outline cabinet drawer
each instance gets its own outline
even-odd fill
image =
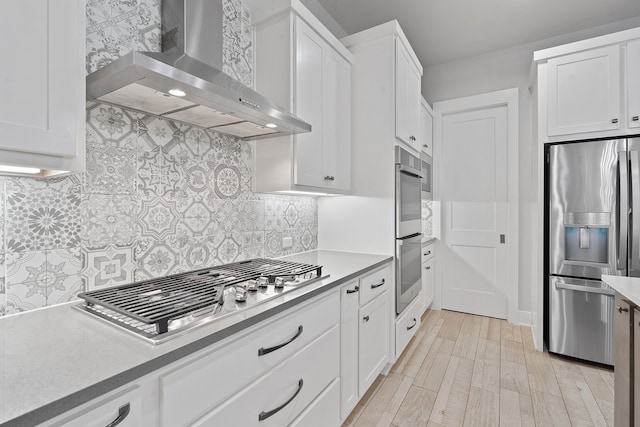
[[[105,400],[99,401],[87,408],[71,415],[58,422],[54,422],[50,424],[46,423],[42,426],[57,427],[104,427],[120,419],[119,427],[135,427],[143,425],[142,392],[140,386],[133,386],[117,396],[109,398]]]
[[[372,273],[368,274],[360,279],[360,305],[362,306],[366,304],[377,296],[381,294],[391,286],[391,268],[387,266]]]
[[[426,262],[426,261],[434,256],[435,252],[435,244],[432,242],[428,244],[423,244],[422,248],[422,252],[421,259],[422,263]]]
[[[193,425],[198,427],[229,426],[242,426],[279,427],[288,425],[294,419],[335,379],[339,376],[339,348],[340,332],[339,325],[335,326],[309,345],[260,379],[218,407]],[[335,413],[334,417],[339,418],[339,403],[329,409]],[[265,419],[259,420],[279,408],[282,408]]]
[[[340,379],[335,379],[304,411],[301,415],[288,426],[291,427],[326,427],[339,426],[341,422],[336,409],[340,404]]]
[[[396,320],[396,357],[400,357],[400,356],[415,333],[419,329],[421,320],[421,307],[419,301],[422,299],[419,297],[414,299],[414,300],[400,316]]]
[[[340,298],[337,290],[328,296],[299,308],[289,315],[276,321],[259,325],[258,329],[224,346],[186,363],[160,377],[162,426],[173,427],[186,425],[207,413],[222,401],[235,393],[250,382],[304,347],[333,326],[339,323]],[[263,355],[259,355],[259,349],[275,349]],[[280,348],[276,347],[289,342]]]

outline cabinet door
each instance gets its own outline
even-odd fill
[[[422,280],[423,296],[424,305],[423,312],[431,305],[434,299],[434,287],[435,280],[434,269],[435,261],[434,257],[432,257],[423,262]]]
[[[323,178],[327,187],[346,191],[350,190],[351,176],[351,66],[344,58],[327,45],[325,60],[325,88],[323,104],[324,111],[323,163]]]
[[[431,112],[427,108],[423,102],[421,108],[421,120],[422,130],[421,134],[422,138],[421,145],[421,151],[430,156],[433,156],[432,152],[433,148],[432,146],[433,136],[433,120]]]
[[[324,125],[323,120],[323,98],[326,90],[323,75],[323,53],[326,48],[326,44],[319,35],[301,20],[296,18],[296,63],[294,104],[295,114],[312,125],[312,132],[295,135],[295,160],[294,180],[295,184],[318,187],[324,186],[323,163],[323,151],[322,146]]]
[[[633,311],[633,391],[633,426],[640,426],[640,310],[637,306]],[[616,400],[619,398],[616,394]],[[617,426],[617,420],[615,420]]]
[[[0,70],[0,149],[67,157],[75,157],[78,153],[78,138],[84,138],[84,115],[85,81],[84,76],[85,0],[23,0],[0,2],[0,56],[4,58]]]
[[[396,39],[395,90],[396,88],[395,100],[396,104],[395,109],[395,124],[396,138],[408,144],[411,143],[411,134],[409,112],[409,72],[411,64],[411,59],[408,53],[400,41]]]
[[[627,122],[629,128],[636,128],[640,127],[640,40],[636,40],[628,43],[627,48]]]
[[[359,291],[358,280],[343,286],[341,289],[341,316],[340,320],[341,336],[341,419],[344,420],[351,412],[359,400],[358,389],[358,316],[359,305],[358,302]]]
[[[615,388],[614,393],[615,397],[614,404],[614,422],[616,427],[631,426],[630,398],[633,385],[630,380],[631,364],[631,354],[632,312],[633,308],[616,292],[615,299],[614,326],[615,330],[614,335],[614,342],[617,343],[614,356],[614,384]]]
[[[620,46],[610,46],[550,59],[548,63],[548,135],[553,136],[620,129],[620,110]]]
[[[359,362],[358,366],[359,372],[359,389],[362,395],[369,388],[384,367],[388,360],[389,342],[389,319],[390,313],[389,290],[385,292],[363,307],[359,311],[359,348],[358,356]]]
[[[419,70],[415,66],[413,62],[409,62],[408,85],[408,110],[409,124],[410,144],[419,154],[422,144],[421,107],[421,75]]]

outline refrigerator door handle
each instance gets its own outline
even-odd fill
[[[619,225],[617,239],[618,248],[617,255],[617,270],[627,270],[627,242],[626,237],[628,233],[628,215],[629,211],[628,198],[629,191],[628,190],[628,157],[626,151],[619,151],[618,156],[620,197],[619,200]]]
[[[588,293],[592,293],[610,296],[615,296],[615,292],[613,290],[604,288],[575,285],[570,284],[560,281],[555,281],[555,288],[559,289],[584,292]]]
[[[630,182],[631,190],[631,234],[631,238],[629,241],[629,248],[631,264],[630,268],[636,270],[640,270],[640,253],[638,253],[638,243],[640,240],[640,156],[638,151],[629,151],[631,168],[630,174],[631,176]]]

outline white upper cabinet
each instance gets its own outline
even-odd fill
[[[619,129],[621,124],[620,109],[620,46],[608,46],[550,59],[547,66],[548,82],[548,135],[553,136]]]
[[[421,151],[426,154],[432,157],[433,155],[433,113],[431,108],[427,102],[423,97],[421,103],[420,116],[421,114]]]
[[[640,40],[635,40],[627,43],[627,81],[627,119],[628,127],[633,129],[640,127]]]
[[[0,3],[0,55],[4,58],[0,71],[0,164],[67,171],[84,171],[85,111],[85,0],[23,0],[14,2],[6,1]]]
[[[395,65],[396,75],[396,107],[395,112],[396,138],[413,148],[419,153],[422,144],[421,139],[420,107],[421,101],[421,78],[422,72],[420,66],[414,62],[411,54],[400,38],[396,39],[396,61]]]
[[[286,7],[276,10],[258,10],[253,13],[256,49],[256,90],[279,103],[312,126],[312,132],[289,136],[271,138],[255,142],[254,171],[254,190],[258,192],[277,192],[282,191],[348,194],[351,186],[351,73],[352,55],[298,0],[283,3]]]
[[[640,27],[534,52],[534,70],[537,74],[538,132],[541,142],[557,142],[596,138],[614,137],[637,134],[640,127]]]

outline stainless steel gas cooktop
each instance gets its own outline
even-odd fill
[[[245,261],[148,280],[111,288],[78,294],[85,302],[74,307],[104,319],[153,343],[157,344],[230,314],[249,308],[274,298],[305,284],[309,284],[329,276],[322,276],[322,266],[267,259],[254,259]]]

